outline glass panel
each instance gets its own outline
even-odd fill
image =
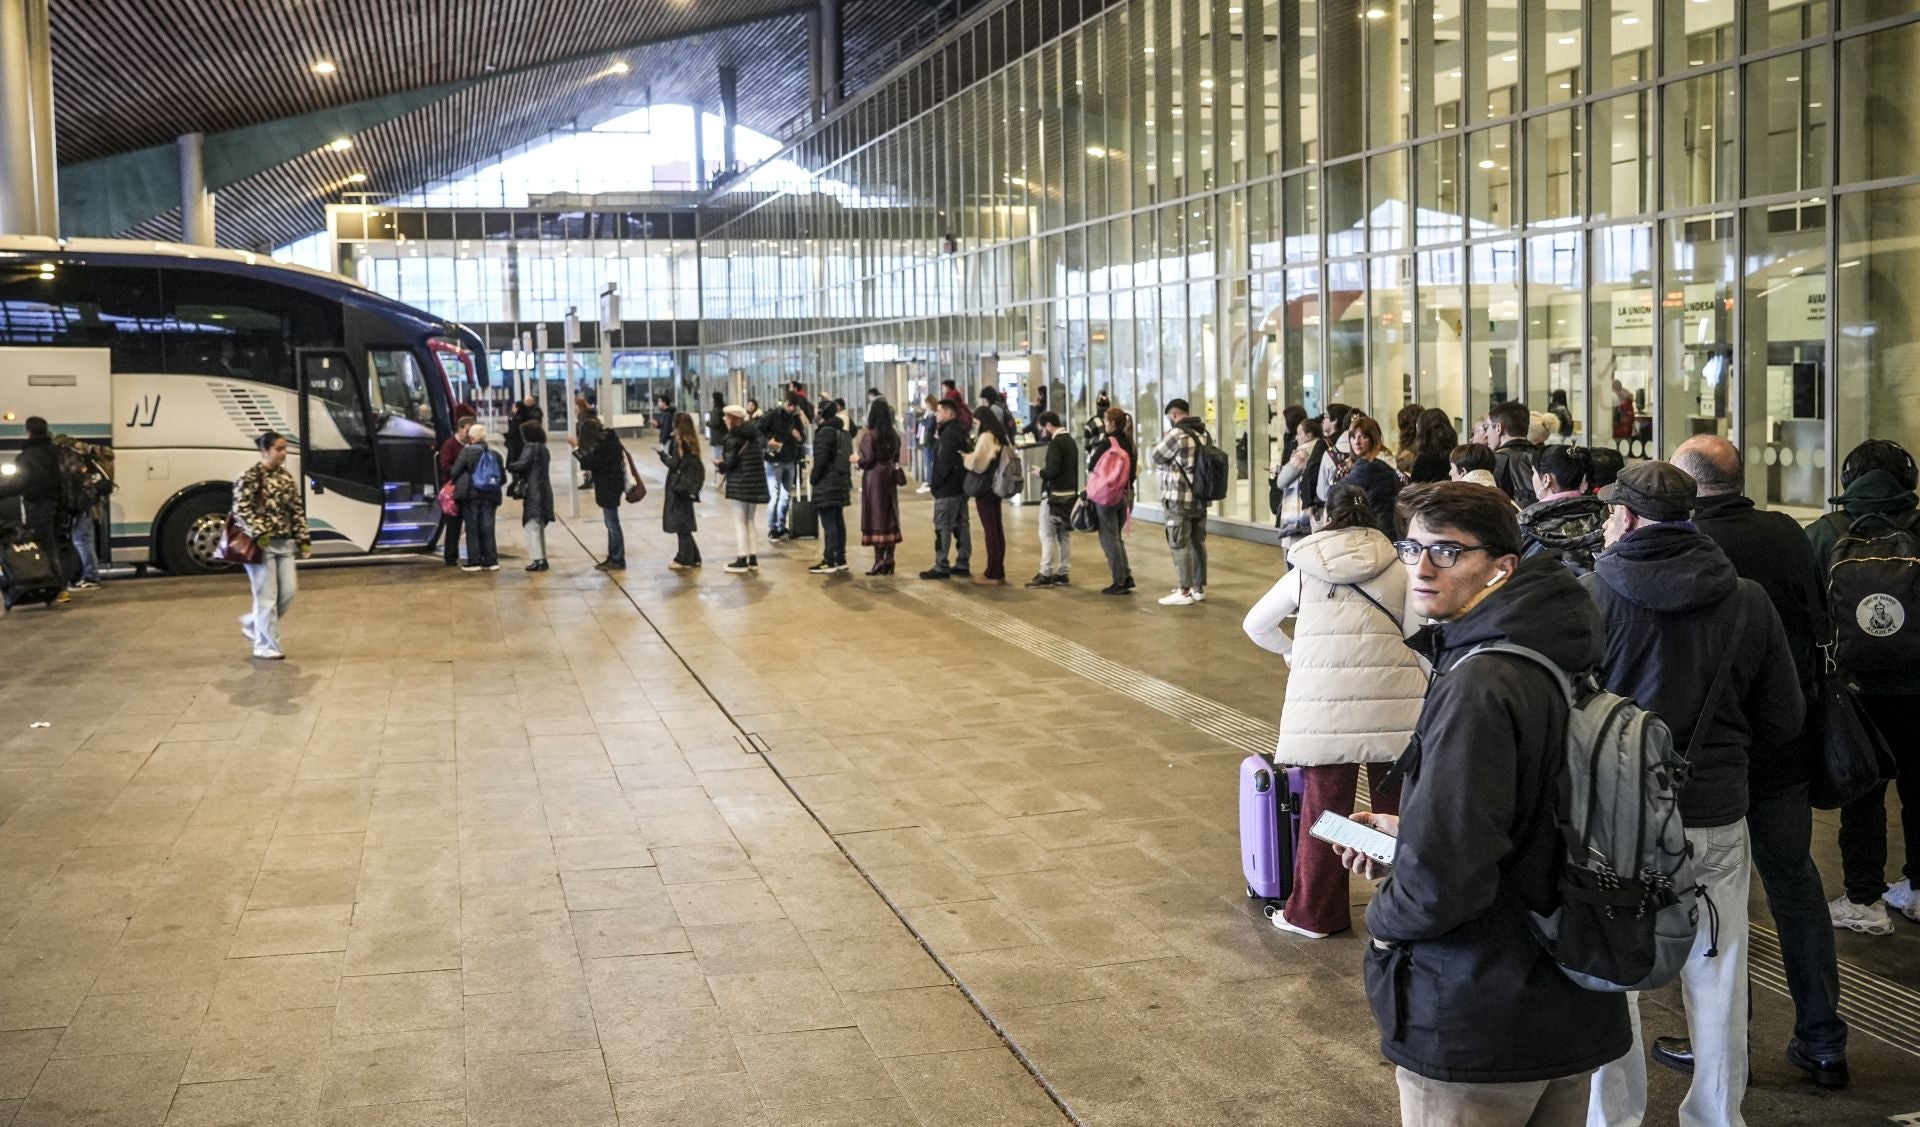
[[[1221,512],[1227,516],[1242,519],[1254,518],[1253,482],[1266,476],[1268,456],[1265,451],[1270,409],[1263,398],[1256,403],[1251,393],[1251,355],[1248,316],[1248,279],[1243,276],[1220,280],[1218,299],[1226,304],[1219,319],[1225,322],[1220,341],[1219,390],[1223,420],[1221,438],[1231,437],[1235,477]],[[1259,505],[1265,507],[1264,490]]]
[[[1920,82],[1915,82],[1911,72],[1916,58],[1920,58],[1920,24],[1910,24],[1844,42],[1841,46],[1840,94],[1842,110],[1841,180],[1858,181],[1909,175],[1914,171],[1914,155],[1920,142],[1915,122],[1920,120]]]
[[[1456,241],[1464,237],[1464,216],[1459,166],[1460,138],[1456,135],[1420,146],[1415,151],[1418,206],[1414,219],[1416,241],[1422,245]]]
[[[1415,394],[1419,402],[1447,411],[1457,431],[1462,431],[1461,416],[1466,404],[1464,274],[1466,251],[1459,248],[1421,253],[1415,257],[1419,290],[1418,343]]]
[[[1527,21],[1529,45],[1527,50],[1529,105],[1538,106],[1572,100],[1581,96],[1585,86],[1582,47],[1583,24],[1580,0],[1528,0]]]
[[[1520,72],[1519,0],[1466,0],[1469,27],[1473,28],[1474,45],[1470,50],[1467,75],[1469,120],[1477,121],[1503,117],[1516,112],[1519,106],[1518,87]]]
[[[1595,104],[1592,111],[1593,144],[1596,155],[1591,216],[1596,219],[1630,216],[1649,210],[1652,197],[1652,166],[1648,150],[1649,121],[1645,111],[1646,93],[1634,93]]]
[[[1403,249],[1408,245],[1410,212],[1407,184],[1407,150],[1403,149],[1371,158],[1368,180],[1370,199],[1368,222],[1370,230],[1370,248],[1377,252]]]
[[[1413,59],[1409,39],[1412,29],[1412,0],[1366,0],[1369,6],[1363,12],[1367,58],[1367,145],[1374,148],[1405,140],[1408,135],[1413,74]]]
[[[1747,51],[1752,52],[1799,41],[1826,32],[1829,20],[1829,5],[1826,0],[1746,0],[1746,23]]]
[[[1321,68],[1326,96],[1322,159],[1335,159],[1361,151],[1364,144],[1365,111],[1367,107],[1364,52],[1366,12],[1370,10],[1385,12],[1384,8],[1366,8],[1373,0],[1325,0],[1325,38]]]
[[[1581,218],[1583,203],[1583,165],[1579,109],[1569,109],[1529,119],[1525,123],[1528,151],[1528,225],[1536,227],[1560,225]]]
[[[1464,26],[1461,0],[1419,0],[1415,7],[1414,28],[1425,29],[1426,40],[1417,63],[1420,79],[1414,84],[1424,94],[1417,104],[1418,122],[1416,134],[1423,135],[1458,127],[1463,120],[1464,70],[1466,64],[1463,38]]]
[[[1593,232],[1589,330],[1591,350],[1593,412],[1597,418],[1606,418],[1610,432],[1594,426],[1594,445],[1604,443],[1610,433],[1613,447],[1631,460],[1650,457],[1651,425],[1653,311],[1651,228],[1645,225],[1602,228]]]
[[[1363,161],[1354,160],[1330,166],[1325,169],[1326,198],[1327,252],[1330,257],[1361,254],[1365,248],[1366,199],[1363,190]]]
[[[1745,133],[1747,159],[1745,195],[1754,196],[1770,195],[1826,186],[1828,164],[1828,110],[1824,103],[1829,84],[1826,50],[1816,50],[1772,58],[1749,67]]]
[[[1277,0],[1282,32],[1278,46],[1282,113],[1291,113],[1290,122],[1294,127],[1286,131],[1283,141],[1286,168],[1296,168],[1319,159],[1318,97],[1319,63],[1318,0]]]
[[[1668,207],[1692,207],[1732,198],[1737,170],[1734,145],[1737,123],[1734,72],[1730,69],[1668,85],[1665,90],[1664,145],[1665,159],[1663,179]]]
[[[1840,22],[1843,27],[1855,26],[1914,12],[1920,9],[1915,0],[1842,0],[1840,12]]]
[[[1842,197],[1839,210],[1839,260],[1833,269],[1839,316],[1837,371],[1846,374],[1839,382],[1838,439],[1832,453],[1839,458],[1867,437],[1891,439],[1911,449],[1920,448],[1920,402],[1914,397],[1914,357],[1920,354],[1920,304],[1913,299],[1913,279],[1920,278],[1920,187],[1906,186]]]
[[[1491,406],[1514,398],[1519,393],[1520,291],[1520,242],[1502,241],[1470,247],[1470,311],[1468,319],[1468,337],[1470,349],[1470,407],[1476,421]]]
[[[1745,213],[1745,259],[1743,269],[1743,433],[1740,443],[1745,453],[1748,494],[1771,508],[1783,508],[1808,521],[1825,509],[1827,452],[1824,433],[1826,364],[1827,284],[1824,207],[1785,206],[1750,209]]]
[[[1322,304],[1320,292],[1320,272],[1316,269],[1295,269],[1286,272],[1284,342],[1285,364],[1288,374],[1289,400],[1301,403],[1311,417],[1323,412],[1326,402],[1322,358]]]
[[[1282,220],[1286,249],[1286,260],[1290,263],[1317,260],[1321,255],[1319,243],[1318,177],[1314,172],[1290,177],[1282,182]]]
[[[1279,43],[1279,5],[1276,0],[1248,0],[1246,82],[1245,105],[1252,116],[1252,137],[1254,148],[1250,174],[1255,177],[1275,174],[1281,171],[1282,102],[1278,68],[1282,49]]]
[[[380,420],[377,429],[383,434],[420,433],[407,424],[424,424],[431,438],[433,421],[432,407],[423,375],[413,351],[401,349],[369,350],[370,398],[375,417]],[[395,422],[404,419],[406,424]]]
[[[1373,376],[1367,402],[1369,411],[1379,423],[1389,450],[1397,445],[1397,418],[1400,408],[1413,401],[1412,348],[1414,303],[1412,289],[1412,259],[1401,256],[1375,258],[1370,262],[1371,299],[1369,368]]]
[[[1651,54],[1654,22],[1652,0],[1612,0],[1606,6],[1607,18],[1595,20],[1589,29],[1593,75],[1591,87],[1596,93],[1640,81],[1651,72]]]
[[[1735,50],[1734,23],[1735,0],[1670,0],[1665,6],[1666,17],[1664,24],[1665,70],[1668,74],[1721,61],[1733,57]]]
[[[1514,125],[1504,124],[1470,134],[1467,171],[1470,226],[1469,237],[1510,229],[1515,225],[1518,211],[1517,180],[1512,173]]]
[[[1695,434],[1728,435],[1734,364],[1732,324],[1737,268],[1733,245],[1733,216],[1729,213],[1668,221],[1665,270],[1661,288],[1660,321],[1664,371],[1668,372],[1661,421],[1663,454]]]
[[[1583,386],[1584,310],[1582,258],[1583,234],[1572,231],[1530,238],[1527,250],[1527,404],[1532,411],[1552,415],[1547,441],[1585,444],[1585,408],[1579,401]]]
[[[1327,372],[1329,401],[1359,407],[1365,404],[1367,395],[1365,353],[1367,307],[1365,266],[1362,262],[1330,263],[1327,268],[1328,288]]]

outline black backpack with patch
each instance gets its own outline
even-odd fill
[[[1912,694],[1920,691],[1920,623],[1914,620],[1920,609],[1920,512],[1912,511],[1897,515],[1869,514],[1850,520],[1842,529],[1828,561],[1828,606],[1833,626],[1833,660],[1863,692],[1878,694]]]

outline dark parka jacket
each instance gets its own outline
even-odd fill
[[[1518,518],[1523,538],[1523,558],[1543,553],[1555,557],[1578,576],[1592,572],[1594,559],[1603,548],[1607,505],[1591,494],[1576,496],[1537,501],[1523,510]]]
[[[934,458],[929,484],[932,496],[937,499],[964,496],[965,467],[963,457],[969,446],[966,425],[957,419],[939,424],[936,432]]]
[[[842,507],[850,503],[852,442],[837,415],[819,421],[815,429],[812,453],[813,460],[809,477],[812,500],[816,508]]]
[[[611,429],[606,429],[600,441],[591,447],[576,449],[574,455],[582,467],[591,475],[596,505],[602,509],[616,508],[623,503],[626,486],[626,457],[623,443]]]
[[[1459,620],[1424,627],[1407,642],[1432,663],[1436,676],[1422,711],[1403,784],[1396,862],[1365,913],[1368,932],[1389,949],[1370,943],[1364,957],[1367,994],[1387,1058],[1421,1076],[1448,1082],[1495,1083],[1536,1081],[1574,1076],[1625,1055],[1632,1043],[1625,996],[1585,990],[1566,977],[1531,933],[1523,908],[1543,913],[1556,907],[1565,847],[1553,817],[1549,791],[1564,775],[1567,704],[1552,676],[1526,659],[1495,653],[1460,662],[1475,646],[1505,640],[1537,650],[1571,673],[1595,666],[1604,652],[1599,614],[1574,577],[1550,559],[1533,558]]]
[[[527,491],[522,501],[522,522],[537,521],[543,524],[553,522],[556,516],[550,470],[551,453],[545,442],[523,443],[521,453],[509,466],[509,472],[527,482]]]
[[[1711,723],[1689,763],[1690,775],[1680,795],[1680,810],[1686,827],[1707,828],[1732,825],[1747,816],[1749,749],[1774,750],[1799,735],[1806,705],[1779,616],[1762,587],[1740,577],[1720,547],[1687,522],[1638,528],[1596,559],[1594,574],[1582,580],[1598,605],[1607,631],[1603,685],[1662,717],[1683,755],[1699,723]],[[1729,645],[1735,654],[1727,685],[1710,716],[1702,715],[1710,683]],[[1741,637],[1728,637],[1734,623],[1732,597],[1744,601],[1748,612]]]
[[[725,499],[756,504],[766,504],[770,498],[765,472],[759,434],[749,422],[738,421],[727,433],[722,442],[719,469]]]

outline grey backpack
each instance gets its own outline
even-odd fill
[[[1675,979],[1694,946],[1701,902],[1715,921],[1708,956],[1717,956],[1717,912],[1694,871],[1677,800],[1688,776],[1688,760],[1697,751],[1724,688],[1747,617],[1745,601],[1736,592],[1733,630],[1685,754],[1677,754],[1667,723],[1629,699],[1602,689],[1587,675],[1576,682],[1543,654],[1508,642],[1473,648],[1461,661],[1486,653],[1509,653],[1549,670],[1568,702],[1565,786],[1556,786],[1554,809],[1568,851],[1559,882],[1560,905],[1545,915],[1529,911],[1530,925],[1563,972],[1582,987],[1606,993],[1655,989]]]

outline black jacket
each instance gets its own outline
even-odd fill
[[[762,416],[759,426],[763,436],[765,461],[778,465],[798,464],[804,456],[806,427],[801,413],[789,410],[783,406],[773,409]],[[773,448],[776,441],[779,445],[778,449]]]
[[[956,419],[939,425],[935,437],[935,448],[932,472],[929,482],[932,497],[939,498],[964,496],[965,467],[962,459],[968,445],[966,426]]]
[[[1340,482],[1358,487],[1365,493],[1374,518],[1374,526],[1391,540],[1398,535],[1397,498],[1403,484],[1393,462],[1379,458],[1356,458],[1354,464]]]
[[[1420,484],[1450,480],[1451,466],[1449,452],[1433,451],[1423,451],[1416,454],[1409,476],[1412,484]]]
[[[1542,451],[1541,447],[1520,438],[1509,440],[1495,451],[1495,467],[1493,473],[1497,485],[1517,504],[1523,509],[1535,503],[1537,498],[1532,482],[1532,474],[1537,460]]]
[[[1425,627],[1407,643],[1431,661],[1437,673],[1416,729],[1418,752],[1403,783],[1396,864],[1365,913],[1368,931],[1394,949],[1367,948],[1366,989],[1388,1059],[1424,1077],[1451,1082],[1523,1082],[1572,1076],[1621,1057],[1632,1045],[1625,996],[1586,990],[1566,978],[1530,931],[1522,907],[1543,913],[1556,907],[1565,847],[1552,814],[1549,785],[1564,768],[1567,707],[1554,679],[1528,660],[1507,655],[1481,655],[1457,673],[1455,667],[1473,646],[1504,640],[1536,649],[1570,672],[1592,667],[1604,652],[1599,615],[1575,578],[1550,560],[1533,559],[1459,620]]]
[[[508,470],[513,476],[527,480],[527,490],[522,500],[522,523],[532,520],[545,524],[555,520],[555,504],[550,471],[551,452],[544,442],[528,444],[523,441],[520,455],[509,463]]]
[[[1080,480],[1078,448],[1073,438],[1065,429],[1060,429],[1048,442],[1044,461],[1039,477],[1040,486],[1043,493],[1058,495],[1069,495],[1077,492]]]
[[[1806,528],[1823,592],[1829,577],[1833,552],[1840,539],[1850,533],[1855,522],[1871,515],[1884,517],[1898,527],[1913,530],[1920,522],[1916,512],[1916,495],[1883,470],[1872,470],[1860,476],[1838,497],[1829,499],[1841,507],[1827,513]],[[1903,666],[1892,668],[1856,668],[1846,670],[1848,678],[1869,694],[1910,696],[1920,694],[1920,672]]]
[[[1606,656],[1601,675],[1605,686],[1661,716],[1671,731],[1676,749],[1684,753],[1703,718],[1712,724],[1690,762],[1690,776],[1679,797],[1684,824],[1690,828],[1732,825],[1747,815],[1749,754],[1752,747],[1770,751],[1797,737],[1804,721],[1805,701],[1779,616],[1762,587],[1739,577],[1733,564],[1712,540],[1687,523],[1642,527],[1596,558],[1594,574],[1582,580],[1600,608],[1606,629]],[[1728,683],[1710,718],[1701,717],[1710,682],[1730,645],[1735,655]],[[1731,597],[1745,600],[1748,618],[1741,638],[1729,638],[1733,623]]]
[[[607,428],[600,441],[590,448],[577,448],[574,455],[580,464],[591,476],[596,505],[602,509],[616,508],[624,502],[627,469],[624,445],[615,432]]]
[[[1694,521],[1701,532],[1716,542],[1742,578],[1752,580],[1765,590],[1778,613],[1804,694],[1811,696],[1820,660],[1819,645],[1829,634],[1823,588],[1810,543],[1797,521],[1783,513],[1758,509],[1750,498],[1735,494],[1699,498]],[[1804,728],[1798,737],[1771,748],[1751,748],[1748,777],[1751,791],[1762,793],[1807,781],[1816,744],[1815,734]]]
[[[1523,557],[1544,553],[1555,557],[1577,575],[1584,575],[1592,571],[1595,556],[1603,549],[1607,506],[1594,495],[1583,495],[1536,502],[1523,510],[1518,518],[1523,538]]]
[[[726,499],[761,504],[768,502],[770,498],[760,446],[760,438],[754,427],[746,423],[738,423],[728,431],[722,442],[719,475],[723,480],[722,494]]]
[[[0,497],[20,497],[31,503],[57,503],[61,495],[58,451],[50,437],[27,438],[14,458],[15,474],[8,477],[0,477]]]
[[[835,417],[820,420],[814,433],[813,460],[809,476],[812,500],[816,508],[846,506],[851,500],[851,467],[852,443],[839,418]]]

